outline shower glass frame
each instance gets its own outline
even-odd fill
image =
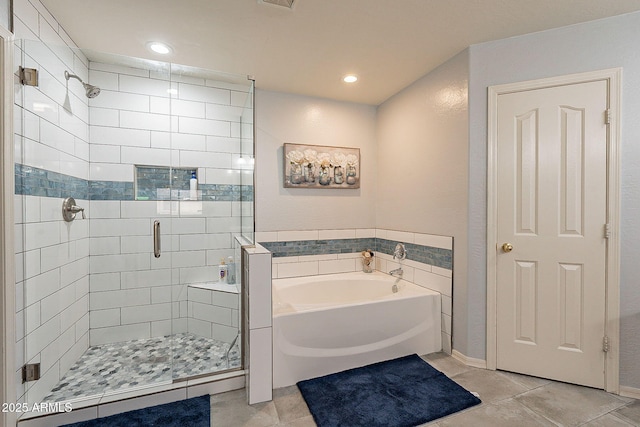
[[[132,319],[141,316],[149,326],[148,337],[168,336],[168,349],[134,362],[130,368],[139,373],[142,366],[155,376],[97,393],[82,393],[73,398],[74,408],[96,403],[96,399],[118,400],[118,395],[144,394],[175,387],[174,383],[236,370],[242,373],[242,340],[235,338],[240,366],[206,366],[198,371],[182,372],[177,355],[191,352],[176,336],[181,332],[206,338],[223,337],[225,344],[242,333],[239,247],[254,241],[254,82],[246,77],[165,62],[133,58],[50,45],[34,40],[16,40],[15,65],[39,69],[39,87],[16,85],[15,141],[17,289],[20,303],[16,310],[19,362],[41,363],[41,379],[16,385],[19,400],[32,404],[40,402],[52,389],[52,369],[57,369],[59,380],[81,354],[79,340],[85,340],[88,350],[105,342],[111,334],[105,330],[112,322],[109,312],[119,311],[120,329],[133,338],[138,324]],[[168,169],[169,181],[160,200],[134,200],[135,166],[156,166]],[[231,292],[188,286],[216,282],[220,256],[235,256],[237,287],[235,309]],[[86,210],[86,221],[79,212],[69,224],[56,216],[56,202],[74,196],[78,205]],[[198,199],[190,201],[183,182],[177,182],[178,172],[186,168],[198,171]],[[117,140],[106,141],[106,133],[119,134],[105,128],[128,129],[123,134],[147,133],[151,138],[149,146],[135,139],[129,147]],[[127,175],[122,179],[101,179],[110,162],[96,156],[115,151],[118,146],[120,164],[113,166]],[[64,79],[64,69],[103,89],[98,98],[86,100],[81,83]],[[153,221],[160,220],[162,257],[156,258],[153,253]],[[230,325],[216,324],[221,315],[206,311],[207,291],[213,310],[218,300]],[[119,291],[126,291],[130,306],[113,307],[111,301]],[[47,279],[57,275],[58,284],[50,287],[47,295],[36,296],[38,287],[47,287]],[[162,130],[142,129],[139,121],[157,119]],[[131,102],[125,105],[113,106],[119,92]],[[182,116],[176,111],[201,108],[193,117]],[[43,345],[41,341],[54,330],[60,335]],[[134,83],[145,83],[136,94],[128,92]],[[183,128],[196,129],[203,127],[202,134],[182,132]],[[149,105],[147,111],[137,105],[145,96]],[[134,304],[148,288],[147,301]],[[68,329],[59,330],[75,316],[79,316]],[[207,135],[210,126],[221,135]],[[157,92],[158,87],[167,87],[165,96]],[[222,100],[229,93],[231,98],[227,106]],[[149,286],[142,286],[137,280],[146,280]],[[43,187],[32,191],[34,182]],[[118,276],[118,285],[108,281]],[[194,141],[200,149],[187,146]],[[43,241],[33,237],[41,232]],[[217,126],[230,131],[227,136]],[[55,352],[60,357],[50,363]],[[121,72],[124,66],[132,73]],[[204,336],[192,331],[205,331]],[[219,233],[211,228],[222,227]]]

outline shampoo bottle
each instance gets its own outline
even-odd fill
[[[220,264],[218,268],[219,283],[222,284],[227,284],[228,277],[227,276],[228,270],[223,257],[220,262]]]
[[[196,173],[197,172],[193,171],[190,180],[190,199],[193,200],[197,200],[197,180]]]
[[[234,258],[230,255],[227,259],[227,283],[230,284],[235,284],[236,282],[236,271],[235,267]]]

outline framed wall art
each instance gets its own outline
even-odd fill
[[[355,189],[360,188],[360,149],[356,148],[325,146],[285,143],[283,147],[284,161],[284,188],[322,188],[345,189]]]

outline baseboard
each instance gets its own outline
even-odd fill
[[[487,369],[487,364],[486,360],[473,358],[467,356],[454,349],[452,352],[452,357],[468,366],[484,369]]]
[[[619,395],[625,397],[637,399],[640,399],[640,388],[637,388],[625,386],[620,386],[619,389]]]

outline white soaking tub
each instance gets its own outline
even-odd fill
[[[398,281],[398,293],[393,293],[392,288],[397,279],[377,271],[373,273],[360,272],[314,276],[273,280],[273,380],[274,388],[292,385],[299,381],[414,353],[425,354],[441,350],[441,299],[440,294],[403,280]]]

